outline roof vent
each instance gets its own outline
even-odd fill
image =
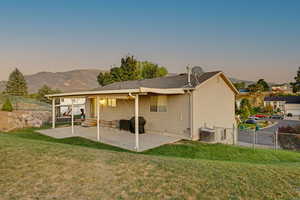
[[[198,85],[201,76],[205,73],[202,67],[198,66],[194,66],[191,71],[192,76],[193,76],[197,83]]]

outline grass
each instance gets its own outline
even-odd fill
[[[176,144],[170,144],[159,147],[145,152],[146,154],[162,156],[176,157],[194,159],[202,159],[220,161],[240,162],[260,164],[267,164],[300,163],[300,153],[290,152],[292,151],[277,150],[277,151],[265,149],[256,149],[254,150],[250,148],[244,147],[233,146],[220,144],[205,144],[197,142],[189,141],[183,141],[182,143]]]
[[[0,199],[300,199],[300,154],[295,152],[266,150],[254,150],[247,148],[219,145],[209,145],[196,142],[184,141],[174,144],[167,145],[141,153],[129,152],[115,147],[79,138],[59,139],[50,138],[36,133],[36,129],[26,129],[0,135]]]

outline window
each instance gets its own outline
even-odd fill
[[[161,95],[157,96],[151,96],[150,99],[150,112],[166,112],[167,110],[167,96],[165,95]]]
[[[110,98],[106,99],[101,99],[100,101],[100,105],[105,106],[112,107],[116,107],[116,99]]]
[[[116,107],[116,99],[107,99],[107,105],[110,107]]]

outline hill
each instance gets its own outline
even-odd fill
[[[97,82],[97,75],[105,70],[91,69],[87,69],[83,70],[79,69],[79,70],[68,71],[64,72],[41,72],[31,75],[24,75],[27,82],[29,91],[31,93],[37,92],[39,88],[40,88],[45,84],[52,88],[59,89],[65,92],[70,92],[84,90],[89,90],[95,88],[99,86]],[[0,91],[3,91],[5,87],[5,81],[0,81]]]
[[[135,153],[121,150],[101,143],[89,141],[79,138],[55,139],[40,135],[28,129],[0,135],[0,156],[1,160],[0,171],[0,189],[1,199],[87,199],[136,199],[298,199],[300,195],[299,187],[300,183],[299,153],[283,151],[260,150],[222,145],[207,145],[195,142],[164,146],[144,153]]]
[[[2,106],[6,99],[9,98],[12,104],[14,110],[31,111],[51,111],[51,107],[49,104],[39,101],[35,99],[27,98],[23,97],[11,96],[5,96],[1,94],[0,95],[0,108],[2,108]]]
[[[63,72],[41,72],[31,75],[24,75],[27,82],[30,93],[34,93],[45,84],[51,87],[51,88],[58,89],[64,92],[72,92],[77,91],[90,90],[99,87],[97,80],[97,75],[102,72],[106,70],[90,69],[80,69],[76,70]],[[240,82],[244,82],[248,85],[255,83],[254,81],[242,80],[234,78],[229,78],[233,83]],[[0,81],[0,91],[4,90],[6,82],[4,81]],[[176,75],[176,73],[169,73],[168,76]],[[273,85],[273,82],[268,84]]]

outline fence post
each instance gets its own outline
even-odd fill
[[[255,149],[256,139],[256,130],[254,130],[253,133],[253,144],[252,145],[253,149]]]
[[[218,138],[217,135],[217,133],[218,135],[217,130],[215,126],[213,126],[214,134],[214,142],[218,143],[217,138]],[[206,122],[204,125],[206,129]]]
[[[274,134],[275,132],[274,139],[274,143],[275,147],[274,147],[276,151],[278,147],[278,129],[275,129],[275,130]]]
[[[232,134],[233,144],[234,146],[235,144],[235,139],[237,132],[236,131],[235,124],[233,124]]]

